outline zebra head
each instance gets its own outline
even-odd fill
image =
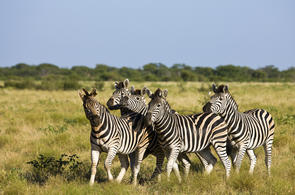
[[[114,84],[115,88],[115,92],[114,90],[113,94],[107,102],[107,105],[109,109],[113,110],[120,109],[120,104],[124,96],[128,96],[130,94],[128,90],[129,81],[130,80],[126,79],[123,81],[117,82],[117,80]]]
[[[203,110],[205,112],[211,112],[217,114],[221,114],[225,112],[229,99],[231,99],[231,96],[229,92],[228,87],[227,85],[220,85],[218,88],[215,84],[212,85],[212,89],[214,93],[213,97],[212,95],[209,102],[204,105]]]
[[[126,108],[132,111],[137,113],[141,113],[146,107],[146,102],[144,96],[146,93],[147,89],[148,90],[145,86],[142,90],[138,89],[135,90],[134,86],[131,86],[130,95],[126,96],[125,95],[122,99],[121,105]]]
[[[89,93],[86,89],[83,88],[83,92],[85,93],[79,92],[79,95],[83,103],[83,107],[85,112],[86,118],[90,121],[91,125],[96,126],[99,121],[99,117],[101,113],[101,107],[102,107],[98,101],[94,98],[97,94],[96,89],[91,89],[93,90]]]
[[[166,89],[162,91],[159,87],[153,95],[148,89],[147,92],[148,96],[152,99],[151,100],[148,105],[148,111],[146,116],[145,117],[145,121],[146,125],[152,125],[152,124],[162,118],[160,117],[163,116],[166,110],[170,111],[170,108],[166,100],[166,98],[168,94],[168,90]]]

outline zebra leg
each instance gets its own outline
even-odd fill
[[[269,137],[264,145],[265,157],[265,162],[267,169],[269,177],[271,174],[271,161],[272,149],[273,137],[270,138]]]
[[[127,155],[122,154],[118,154],[119,159],[121,164],[121,170],[119,174],[116,179],[116,180],[119,184],[122,180],[129,166],[129,163]]]
[[[140,170],[140,166],[142,162],[142,160],[144,156],[145,149],[141,148],[141,149],[136,151],[135,160],[134,172],[133,185],[137,185],[137,176]]]
[[[241,144],[239,147],[235,162],[235,164],[236,172],[239,173],[239,172],[243,158],[245,154],[247,146],[246,144]]]
[[[131,173],[131,177],[133,180],[134,174],[133,176],[134,171],[135,161],[135,157],[136,153],[135,155],[136,152],[133,152],[128,155],[130,160]]]
[[[250,166],[249,173],[252,174],[253,174],[254,169],[256,162],[256,157],[254,151],[255,150],[248,150],[246,151],[248,156],[250,160]]]
[[[171,149],[169,154],[168,156],[167,171],[167,175],[168,181],[170,180],[170,176],[172,169],[173,168],[177,177],[179,182],[181,182],[181,179],[179,171],[178,164],[177,165],[176,160],[179,154],[179,150],[174,148],[172,149]]]
[[[104,164],[106,171],[107,169],[108,180],[111,181],[113,180],[113,177],[111,173],[111,168],[112,162],[117,152],[117,149],[113,147],[109,149],[106,160],[105,159],[105,164]]]
[[[227,139],[227,143],[226,147],[227,153],[231,158],[232,164],[235,165],[237,158],[237,148],[232,144],[231,140]]]
[[[208,147],[201,151],[195,153],[199,158],[205,168],[205,170],[207,174],[210,174],[213,169],[214,165],[216,164],[217,160],[213,155],[211,152],[210,147],[209,145]]]
[[[91,153],[91,159],[92,163],[91,170],[91,175],[89,184],[92,185],[94,184],[96,172],[97,170],[97,166],[99,159],[100,151],[98,150],[93,150],[92,148]]]
[[[162,167],[164,162],[165,155],[162,149],[160,152],[160,150],[158,151],[154,154],[156,157],[156,167],[151,177],[151,179],[152,179],[157,176],[158,178],[158,182],[162,181],[161,180],[161,175],[160,175],[162,171]]]
[[[217,143],[213,145],[219,157],[223,164],[226,171],[226,177],[228,178],[230,175],[231,165],[231,161],[230,161],[226,151],[226,140],[224,140],[224,144],[219,143],[219,145],[217,141]]]
[[[236,158],[237,158],[235,163],[236,171],[238,174],[239,172],[243,158],[244,157],[247,146],[248,145],[244,143],[240,145],[238,153]]]
[[[179,154],[178,159],[180,163],[180,160],[183,164],[185,169],[185,178],[189,177],[188,176],[191,164],[191,163],[188,157],[185,153],[181,153],[183,154]]]

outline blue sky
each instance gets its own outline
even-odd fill
[[[0,0],[0,66],[11,66],[22,62],[36,65],[46,62],[55,64],[62,67],[70,67],[76,65],[86,65],[92,67],[99,63],[119,67],[124,66],[138,68],[150,62],[161,62],[168,66],[178,63],[183,63],[193,66],[209,66],[214,67],[227,64],[246,65],[253,68],[257,68],[272,64],[281,69],[286,69],[295,65],[295,0],[249,0],[245,1],[229,0],[210,0],[206,1],[186,0],[181,1],[177,0],[86,0],[82,1],[78,0]]]

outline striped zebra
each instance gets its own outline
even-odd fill
[[[129,96],[124,96],[121,105],[129,110],[134,111],[132,112],[141,113],[144,117],[147,113],[148,107],[147,108],[146,102],[144,96],[145,92],[149,90],[145,87],[141,90],[137,89],[136,91],[132,85],[131,89],[130,94]],[[199,158],[204,166],[207,173],[209,174],[212,170],[217,160],[212,154],[209,146],[203,150],[197,153],[196,153]],[[184,157],[188,158],[185,153],[184,153],[180,155],[179,160],[182,161],[185,167],[185,176],[187,176],[189,172],[190,165],[190,161],[183,161],[182,157]],[[175,111],[171,110],[170,113],[175,113]]]
[[[270,113],[262,109],[253,109],[242,113],[238,111],[238,106],[236,102],[231,95],[226,85],[221,85],[217,88],[214,83],[212,87],[215,94],[212,96],[210,101],[204,106],[203,110],[211,112],[218,114],[224,118],[229,127],[229,135],[231,142],[231,144],[237,148],[237,154],[233,153],[233,161],[236,167],[237,172],[239,172],[243,157],[246,151],[250,160],[250,167],[249,171],[252,175],[256,162],[256,157],[254,151],[254,149],[262,145],[264,146],[265,154],[265,163],[270,176],[271,160],[272,146],[274,135],[274,130],[275,126],[274,121]]]
[[[227,155],[226,149],[227,137],[227,126],[223,119],[217,115],[212,113],[203,113],[185,116],[178,114],[171,114],[169,111],[170,107],[166,99],[168,92],[169,91],[157,89],[153,95],[149,90],[148,94],[151,99],[148,108],[148,112],[145,118],[147,125],[154,125],[154,128],[157,133],[159,142],[168,155],[167,172],[167,176],[169,180],[172,166],[180,153],[195,153],[201,151],[206,148],[211,144],[212,144],[223,164],[228,178],[230,174],[231,163]],[[177,175],[178,179],[181,180],[178,173]]]
[[[156,167],[153,173],[151,179],[158,175],[158,180],[160,180],[160,176],[159,173],[161,173],[165,155],[162,149],[157,141],[156,133],[153,131],[152,126],[145,128],[144,125],[144,117],[143,113],[133,111],[127,108],[122,105],[122,99],[127,96],[131,95],[130,91],[128,90],[129,80],[127,79],[122,82],[115,82],[115,90],[112,95],[107,102],[108,108],[113,110],[120,109],[122,117],[129,118],[132,123],[133,128],[142,133],[145,138],[141,140],[141,143],[139,143],[139,147],[145,147],[141,150],[147,149],[146,150],[143,157],[139,159],[140,163],[150,154],[154,155],[156,158]],[[181,160],[185,167],[186,172],[187,174],[190,167],[190,161],[186,155],[182,155]],[[135,159],[134,153],[129,154],[132,171],[135,167],[134,165]],[[139,92],[143,95],[145,93],[145,89]],[[173,168],[176,169],[176,165],[174,165]]]
[[[96,168],[99,160],[100,152],[107,152],[107,157],[104,164],[107,171],[108,179],[113,181],[113,177],[111,173],[111,169],[112,161],[117,153],[121,164],[121,170],[116,180],[120,183],[128,168],[129,164],[127,155],[134,152],[135,160],[134,159],[135,168],[133,174],[133,183],[136,184],[137,182],[137,175],[139,171],[140,161],[143,157],[145,150],[147,146],[146,142],[142,142],[142,140],[146,140],[146,134],[142,134],[140,130],[138,131],[134,130],[130,121],[129,118],[124,118],[118,117],[109,113],[108,109],[102,105],[94,98],[97,94],[95,89],[90,93],[83,89],[84,93],[79,92],[80,98],[82,99],[84,108],[85,114],[91,125],[91,133],[90,137],[91,147],[91,158],[92,162],[90,183],[91,185],[94,183],[96,172]]]

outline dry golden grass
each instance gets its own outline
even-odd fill
[[[295,84],[289,83],[229,83],[229,88],[239,105],[240,112],[253,108],[264,108],[272,114],[276,124],[273,152],[272,177],[268,178],[264,162],[264,153],[263,148],[258,148],[256,152],[258,160],[253,176],[248,174],[249,162],[247,156],[243,162],[241,173],[238,175],[233,172],[231,177],[227,182],[224,177],[224,170],[219,160],[211,175],[204,175],[200,169],[200,162],[194,155],[190,155],[193,165],[188,180],[179,185],[172,173],[172,182],[166,181],[164,173],[160,183],[154,182],[149,182],[134,187],[129,184],[130,170],[126,174],[122,184],[105,182],[106,176],[102,163],[106,155],[102,154],[98,170],[97,183],[92,187],[88,187],[88,179],[66,182],[62,176],[52,177],[43,185],[34,184],[25,179],[21,174],[30,172],[32,168],[26,162],[36,158],[39,154],[43,154],[57,157],[64,153],[78,155],[83,163],[90,168],[90,149],[89,138],[90,126],[84,115],[81,102],[76,91],[43,91],[0,89],[0,193],[49,194],[100,194],[104,193],[111,194],[146,194],[150,193],[159,194],[165,193],[174,194],[195,194],[199,193],[206,194],[295,194],[295,172],[295,130]],[[141,83],[131,82],[137,89],[147,85],[153,92],[157,87],[169,89],[168,100],[172,108],[183,114],[197,113],[201,112],[203,104],[209,98],[208,94],[211,83],[196,83],[192,82],[184,83],[167,82]],[[155,166],[155,161],[154,157],[148,157],[143,163],[140,174],[140,178],[148,178]],[[98,93],[97,99],[104,105],[112,93],[112,82],[106,82],[104,91]],[[113,171],[116,175],[119,170],[119,163],[117,157],[113,164]],[[91,83],[84,83],[85,87],[91,86]],[[119,111],[111,112],[119,116]]]

